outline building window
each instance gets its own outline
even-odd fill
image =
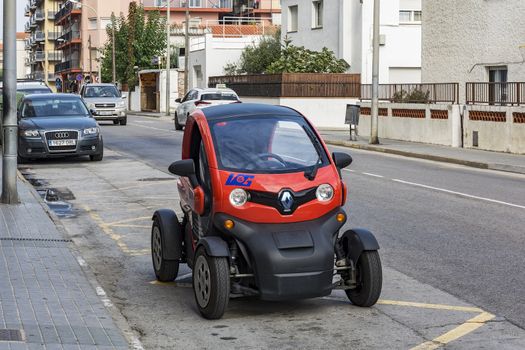
[[[313,8],[313,13],[312,11],[313,16],[312,21],[312,28],[322,28],[323,24],[323,0],[317,0],[312,2]]]
[[[411,23],[421,23],[422,19],[422,11],[418,10],[400,10],[399,13],[399,22],[404,24]]]
[[[88,30],[96,30],[97,28],[97,18],[89,18],[88,23]]]
[[[194,8],[197,7],[202,7],[201,0],[190,0],[190,7]]]
[[[298,29],[298,7],[299,6],[295,5],[293,6],[289,6],[288,9],[288,32],[296,32]]]

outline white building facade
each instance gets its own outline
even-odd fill
[[[343,59],[350,65],[349,73],[361,73],[362,83],[371,83],[372,65],[373,0],[282,0],[282,38],[287,37],[292,40],[292,44],[305,47],[312,50],[321,50],[324,46],[333,51],[337,57]],[[421,82],[421,21],[422,17],[421,0],[380,0],[381,13],[380,28],[381,39],[380,54],[380,83],[416,83]]]
[[[423,5],[424,20],[423,24],[422,65],[422,76],[425,81],[434,82],[458,82],[462,88],[466,82],[525,82],[525,25],[522,18],[525,13],[525,0],[491,1],[467,0],[424,0]],[[461,101],[465,93],[461,87]]]

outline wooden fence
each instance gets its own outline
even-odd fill
[[[214,87],[218,84],[224,84],[229,88],[233,89],[240,96],[277,97],[346,97],[359,98],[361,90],[360,78],[360,74],[331,74],[309,73],[285,73],[281,74],[238,75],[232,76],[218,76],[209,78],[209,87]]]

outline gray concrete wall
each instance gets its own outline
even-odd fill
[[[465,97],[464,86],[466,81],[477,82],[489,81],[487,66],[508,66],[508,81],[525,81],[525,48],[521,47],[525,44],[525,26],[522,18],[525,13],[525,0],[424,0],[422,4],[423,19],[422,34],[422,82],[459,82],[461,86],[461,92],[460,101],[463,102]]]
[[[407,141],[443,145],[455,147],[460,147],[461,141],[460,109],[458,105],[432,104],[410,104],[388,103],[380,103],[379,108],[386,108],[388,111],[388,116],[380,116],[378,125],[379,129],[379,138],[384,138]],[[392,110],[396,109],[411,110],[424,110],[425,118],[393,117]],[[359,122],[359,135],[370,135],[370,116],[361,114]],[[448,119],[431,119],[431,110],[440,110],[447,111]],[[370,108],[370,103],[360,103],[361,107],[366,107]]]
[[[514,107],[484,106],[474,105],[472,106],[467,106],[464,115],[464,148],[475,148],[487,150],[521,154],[525,154],[525,123],[514,123],[514,113],[525,113],[525,107]],[[505,122],[471,120],[470,115],[472,111],[482,112],[490,118],[490,112],[504,113],[505,117]],[[477,133],[478,143],[477,147],[473,146],[474,133]]]

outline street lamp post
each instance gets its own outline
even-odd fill
[[[372,144],[379,144],[378,131],[378,110],[379,76],[379,43],[380,29],[379,31],[380,23],[380,0],[374,0],[373,33],[373,54],[372,77],[372,92],[371,115],[371,131],[369,143]]]
[[[166,22],[167,30],[166,28],[167,35],[167,44],[166,67],[166,116],[170,116],[170,99],[171,95],[170,91],[171,87],[170,85],[171,65],[171,52],[170,40],[171,36],[170,15],[170,4],[171,0],[167,0],[167,24]]]

